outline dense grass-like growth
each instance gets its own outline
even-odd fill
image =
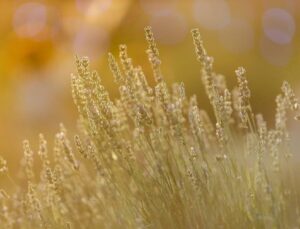
[[[24,175],[10,194],[4,186],[0,192],[0,228],[22,228],[26,229],[45,228],[234,228],[299,228],[299,203],[291,163],[292,154],[289,145],[289,136],[286,125],[286,116],[288,110],[297,111],[299,106],[293,91],[287,82],[283,83],[282,92],[276,99],[275,125],[273,129],[268,129],[262,115],[253,113],[250,103],[250,94],[245,69],[241,67],[236,70],[237,86],[233,91],[226,86],[225,78],[213,71],[213,59],[206,54],[198,29],[192,31],[197,58],[201,65],[201,77],[215,116],[210,118],[198,104],[195,96],[187,98],[183,83],[174,83],[170,88],[164,80],[160,69],[161,61],[151,30],[148,26],[145,30],[148,45],[147,54],[152,67],[155,84],[154,88],[150,87],[141,67],[134,65],[128,55],[126,46],[121,44],[119,56],[121,66],[113,55],[109,53],[109,66],[119,88],[120,97],[113,102],[96,72],[90,71],[88,58],[76,58],[77,73],[72,76],[72,94],[79,113],[78,135],[71,138],[62,124],[55,138],[54,149],[48,152],[46,139],[41,134],[38,152],[40,159],[34,162],[34,155],[28,141],[24,141],[24,157],[21,164]],[[9,176],[9,170],[4,159],[0,157],[0,174]],[[38,173],[34,166],[39,163],[41,168]]]

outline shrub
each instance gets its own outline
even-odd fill
[[[275,125],[273,129],[268,128],[262,115],[253,113],[250,103],[250,92],[245,69],[241,67],[236,70],[237,86],[234,90],[228,89],[224,77],[213,71],[213,58],[209,56],[204,48],[198,29],[191,30],[197,58],[201,65],[201,74],[204,86],[215,115],[212,120],[205,111],[199,107],[195,96],[187,97],[183,83],[174,83],[170,88],[164,81],[160,67],[161,63],[151,28],[147,27],[145,31],[148,44],[147,54],[152,67],[155,84],[154,89],[149,85],[141,67],[134,66],[125,45],[120,46],[119,58],[121,67],[113,55],[108,55],[109,65],[115,80],[119,87],[120,97],[113,102],[96,71],[90,71],[88,57],[76,57],[77,73],[72,75],[71,81],[73,98],[79,112],[78,133],[72,141],[63,125],[56,135],[52,154],[48,153],[47,143],[42,134],[39,138],[40,176],[34,168],[34,155],[28,141],[24,141],[24,157],[22,161],[22,169],[27,188],[16,184],[15,192],[7,193],[3,188],[0,193],[0,228],[294,228],[299,227],[299,197],[291,164],[292,156],[289,144],[289,136],[286,124],[288,110],[297,111],[299,104],[289,83],[283,82],[282,92],[276,99]],[[5,160],[0,158],[0,174],[9,174]]]

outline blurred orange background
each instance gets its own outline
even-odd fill
[[[161,53],[164,76],[168,82],[181,81],[185,83],[189,95],[196,93],[199,97],[199,105],[206,109],[208,105],[199,75],[200,67],[196,60],[189,30],[197,26],[201,29],[206,48],[215,61],[215,70],[225,75],[231,88],[235,82],[234,70],[239,66],[243,66],[247,69],[249,82],[252,89],[252,99],[254,111],[264,113],[272,123],[275,106],[274,97],[279,93],[281,84],[284,79],[289,80],[295,89],[300,89],[299,80],[300,69],[299,46],[300,42],[298,26],[300,22],[300,2],[296,0],[238,0],[126,0],[41,0],[37,1],[13,0],[0,0],[0,152],[9,160],[20,156],[22,152],[21,145],[22,139],[27,138],[36,144],[38,133],[43,132],[50,140],[61,121],[71,130],[75,130],[77,114],[72,102],[70,88],[70,73],[74,71],[74,54],[90,56],[93,68],[99,71],[104,84],[114,96],[118,93],[107,65],[107,52],[111,51],[117,56],[118,44],[123,43],[128,45],[129,53],[133,58],[134,64],[142,65],[151,79],[150,70],[145,53],[146,45],[144,39],[143,28],[148,25],[152,26]]]

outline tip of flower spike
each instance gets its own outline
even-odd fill
[[[145,29],[144,30],[147,32],[152,30],[152,27],[151,26],[147,26],[143,28]]]
[[[89,66],[89,58],[87,56],[83,56],[85,57],[82,57],[81,62],[82,60],[82,66],[86,68]]]
[[[236,71],[235,72],[237,76],[241,76],[245,75],[246,71],[244,67],[238,67]]]
[[[198,28],[194,28],[190,30],[192,31],[191,32],[192,34],[199,33],[199,29]]]

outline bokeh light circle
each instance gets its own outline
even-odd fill
[[[47,10],[45,6],[43,4],[35,2],[29,2],[21,5],[17,8],[14,14],[13,21],[13,26],[14,30],[18,36],[23,37],[33,37],[35,36],[43,30],[46,24],[47,18]]]
[[[219,39],[222,45],[228,50],[233,53],[243,53],[250,50],[253,47],[254,43],[254,32],[252,26],[247,21],[239,19],[240,20],[236,19],[231,22],[225,29],[220,31],[219,34]]]
[[[194,16],[197,22],[203,27],[210,30],[219,30],[224,28],[228,25],[229,25],[231,18],[230,8],[226,0],[195,0],[193,8],[194,10]]]
[[[112,4],[112,0],[76,0],[76,5],[79,11],[83,12],[89,15],[93,15],[100,14],[104,12],[109,9]]]
[[[263,29],[264,33],[269,39],[278,44],[287,44],[291,42],[295,33],[296,28],[295,21],[291,14],[287,11],[283,9],[277,8],[271,8],[266,11],[263,16]]]
[[[172,45],[177,43],[183,40],[187,34],[188,33],[188,29],[187,24],[185,19],[179,12],[175,11],[171,10],[173,11],[168,11],[162,12],[158,14],[153,15],[150,21],[150,25],[151,25],[156,38],[159,43]]]
[[[269,39],[265,36],[264,35],[260,43],[260,48],[261,54],[265,59],[267,62],[275,66],[282,67],[286,66],[289,62],[291,58],[292,54],[293,48],[292,44],[282,45],[277,44]]]
[[[100,27],[91,26],[85,25],[80,28],[76,33],[73,45],[75,53],[81,56],[87,56],[91,58],[91,59],[95,59],[98,58],[105,53],[108,47],[109,41],[109,36],[108,32],[104,29]]]
[[[179,2],[179,0],[141,0],[139,1],[142,9],[148,14],[152,15],[161,13],[169,10],[173,8],[175,3]]]

